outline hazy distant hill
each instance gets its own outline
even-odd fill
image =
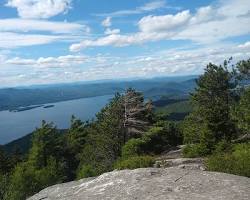
[[[158,78],[142,80],[120,81],[108,81],[92,83],[59,84],[55,85],[39,86],[26,87],[18,88],[10,88],[0,89],[0,110],[15,109],[21,106],[25,106],[42,104],[75,99],[81,98],[98,96],[114,94],[117,92],[123,92],[127,87],[132,87],[144,93],[145,97],[154,99],[158,98],[162,96],[184,96],[188,94],[194,88],[195,84],[195,80],[196,76],[187,76],[183,77],[176,77]]]
[[[15,140],[8,143],[4,145],[2,145],[2,147],[7,153],[11,153],[16,149],[18,149],[22,154],[26,154],[30,148],[32,144],[32,133],[31,133],[27,135]],[[64,129],[66,130],[58,130],[58,131],[63,134],[68,130]]]

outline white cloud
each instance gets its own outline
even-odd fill
[[[50,43],[62,41],[65,42],[71,42],[78,41],[80,37],[68,35],[52,35],[32,34],[24,34],[9,32],[0,32],[0,49],[2,48],[6,49],[13,48],[29,46],[38,45],[48,44]]]
[[[4,32],[8,31],[19,32],[40,31],[45,31],[55,33],[71,33],[69,34],[78,33],[84,33],[82,32],[88,33],[90,29],[88,26],[77,23],[57,22],[41,20],[20,19],[16,18],[11,18],[13,19],[0,19],[0,32]]]
[[[107,35],[118,34],[120,33],[120,29],[113,29],[107,28],[105,31],[106,36]]]
[[[55,42],[73,42],[77,41],[81,38],[88,35],[90,31],[89,27],[83,24],[75,23],[60,22],[41,20],[22,19],[14,18],[9,19],[0,19],[0,48],[11,48],[27,46],[47,44]]]
[[[21,18],[38,19],[44,19],[52,17],[58,15],[58,14],[67,12],[70,8],[71,2],[71,0],[8,0],[6,6],[16,8],[18,12],[18,14]]]
[[[178,13],[176,15],[172,15],[154,16],[147,16],[142,18],[138,23],[139,29],[143,32],[150,32],[167,31],[172,30],[181,26],[185,25],[191,17],[190,12],[186,10]]]
[[[106,19],[102,21],[102,26],[106,27],[110,27],[112,25],[111,21],[111,17],[107,17]]]
[[[210,6],[205,6],[207,7],[202,7],[198,9],[197,10],[196,14],[193,16],[191,20],[190,19],[191,24],[197,24],[207,22],[214,19],[216,17],[218,19],[220,17],[218,13],[217,14],[217,10],[214,9]]]
[[[141,6],[136,8],[137,9],[125,10],[121,10],[109,13],[95,14],[95,16],[106,17],[110,17],[110,16],[114,17],[123,16],[131,15],[140,14],[156,10],[163,8],[179,9],[179,8],[168,6],[166,6],[166,4],[164,0],[158,0],[156,1],[152,1]]]
[[[16,84],[31,84],[65,82],[70,82],[86,80],[92,80],[105,79],[142,77],[142,78],[158,76],[184,75],[193,74],[198,74],[203,73],[204,67],[210,62],[217,64],[221,64],[226,59],[233,56],[234,61],[250,58],[250,46],[248,43],[240,44],[218,44],[215,46],[210,46],[193,49],[173,49],[146,53],[140,56],[124,57],[105,55],[88,56],[80,55],[72,55],[56,57],[51,57],[34,59],[12,58],[6,59],[5,63],[1,66],[6,66],[5,71],[0,70],[0,74],[1,84],[8,86]],[[21,68],[25,73],[14,73],[15,68],[20,72]],[[5,82],[1,80],[6,80]]]
[[[250,41],[247,42],[238,46],[239,48],[246,49],[250,49]]]
[[[166,6],[166,4],[164,0],[157,0],[159,1],[154,1],[147,3],[144,5],[138,8],[137,9],[137,10],[142,11],[151,11],[162,8]]]
[[[79,51],[83,48],[93,47],[108,46],[122,47],[131,45],[136,44],[140,44],[144,43],[148,41],[157,41],[171,36],[171,33],[154,33],[156,32],[150,33],[146,33],[140,32],[135,34],[129,35],[125,35],[113,34],[100,38],[96,40],[85,40],[79,43],[73,44],[70,47],[70,51],[74,52],[78,52]]]
[[[203,44],[211,44],[232,37],[250,34],[250,17],[248,14],[250,7],[250,0],[242,0],[236,1],[232,0],[224,1],[226,0],[221,0],[217,6],[208,6],[199,8],[195,13],[191,14],[190,11],[185,11],[179,12],[174,15],[169,14],[160,16],[152,16],[152,15],[144,17],[138,22],[138,26],[139,32],[127,34],[128,35],[116,34],[110,35],[93,40],[85,40],[79,43],[71,45],[70,50],[73,51],[79,51],[83,48],[98,46],[110,46],[110,45],[119,47],[137,44],[141,44],[147,42],[163,40],[189,40]]]
[[[24,65],[32,67],[40,67],[44,68],[51,67],[68,67],[81,64],[87,61],[87,56],[67,55],[66,56],[52,57],[45,57],[47,58],[41,57],[37,59],[25,59],[17,57],[10,59],[6,60],[6,64],[17,65]]]

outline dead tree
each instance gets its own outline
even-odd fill
[[[125,93],[123,98],[124,118],[124,124],[123,122],[124,130],[124,143],[129,139],[133,137],[137,137],[145,132],[149,126],[149,122],[146,115],[150,112],[152,112],[152,106],[150,106],[150,103],[144,103],[144,99],[142,94],[132,89],[128,89]]]

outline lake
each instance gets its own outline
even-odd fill
[[[34,109],[26,110],[20,112],[0,111],[0,144],[5,144],[32,132],[35,128],[40,126],[42,120],[46,120],[48,122],[54,122],[57,127],[61,129],[69,128],[71,116],[74,115],[78,118],[84,120],[88,120],[94,118],[96,113],[101,110],[112,97],[112,95],[105,95],[107,96],[102,96],[66,101],[55,103],[46,104],[42,107],[35,107]]]

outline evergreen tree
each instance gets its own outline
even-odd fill
[[[193,105],[193,112],[188,116],[187,116],[182,124],[182,128],[184,137],[184,143],[189,144],[184,150],[185,156],[203,156],[209,153],[211,153],[215,146],[215,144],[222,140],[231,140],[236,133],[236,129],[231,116],[231,108],[234,101],[233,94],[236,83],[234,79],[234,73],[228,70],[228,66],[231,60],[228,61],[225,61],[223,67],[222,65],[218,66],[213,64],[208,64],[203,75],[201,75],[197,81],[197,86],[194,92],[191,96],[191,101]]]
[[[238,76],[240,80],[245,80],[245,79],[249,80],[250,78],[250,58],[247,60],[243,60],[238,62],[236,66],[238,72]]]
[[[0,146],[0,174],[5,174],[9,172],[10,171],[9,167],[10,169],[10,165],[9,160],[6,154],[2,148]]]
[[[44,121],[42,121],[42,126],[35,131],[33,135],[32,143],[32,147],[29,153],[28,160],[35,166],[39,168],[41,168],[47,166],[47,163],[50,157],[53,157],[59,160],[62,151],[61,151],[63,147],[60,142],[60,135],[57,130],[53,123],[47,123]]]
[[[49,124],[44,121],[42,123],[42,127],[36,130],[34,133],[32,141],[32,148],[31,148],[26,161],[18,164],[17,165],[14,170],[10,177],[10,181],[7,192],[5,195],[7,199],[12,200],[21,199],[19,200],[25,199],[30,196],[44,188],[54,184],[62,182],[65,179],[64,174],[64,166],[62,160],[62,150],[63,146],[60,139],[59,134],[53,124]]]
[[[144,132],[149,127],[150,123],[150,116],[152,119],[152,107],[149,103],[145,104],[142,94],[137,92],[132,89],[128,89],[124,95],[116,94],[114,98],[96,115],[97,119],[89,128],[89,133],[86,138],[86,143],[81,154],[81,163],[79,167],[79,177],[85,177],[89,175],[96,175],[113,169],[113,165],[116,159],[121,155],[121,151],[122,147],[130,138],[137,137],[141,136]]]
[[[235,85],[231,82],[232,78],[232,74],[228,71],[227,67],[227,63],[225,62],[224,66],[218,66],[210,63],[206,68],[204,74],[198,79],[197,84],[195,91],[192,95],[192,100],[194,107],[195,112],[202,123],[204,128],[208,129],[208,131],[213,135],[212,138],[216,141],[223,139],[230,139],[235,131],[230,115],[231,95],[231,90]]]
[[[89,122],[82,122],[81,120],[77,119],[73,116],[72,115],[71,121],[71,125],[68,131],[63,137],[64,137],[65,145],[63,156],[65,157],[66,164],[66,168],[67,180],[74,180],[76,176],[76,171],[80,162],[80,154],[82,151],[86,142],[86,138],[88,134],[88,130]]]
[[[233,114],[233,116],[236,121],[236,123],[239,129],[245,134],[246,134],[250,135],[250,88],[247,88],[244,93],[241,97],[241,98]]]
[[[85,144],[81,154],[81,161],[78,172],[78,177],[85,177],[91,175],[97,175],[102,173],[106,171],[112,170],[113,164],[114,162],[120,154],[123,143],[123,118],[124,114],[122,104],[122,97],[120,94],[116,94],[114,98],[96,115],[97,119],[96,122],[94,122],[89,126],[87,130],[89,133],[86,138],[86,144]],[[91,173],[87,169],[91,168]]]

